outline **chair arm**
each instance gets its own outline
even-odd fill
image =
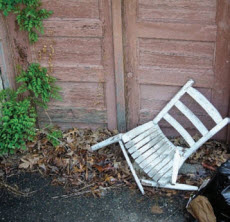
[[[97,150],[101,148],[109,145],[120,141],[123,134],[118,134],[118,135],[111,137],[107,139],[92,146],[91,146],[90,150],[93,151]]]

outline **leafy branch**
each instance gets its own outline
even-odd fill
[[[38,41],[38,33],[44,34],[44,31],[43,20],[48,18],[53,12],[45,9],[41,9],[41,4],[42,6],[41,0],[0,0],[0,10],[4,11],[3,12],[3,15],[8,16],[8,14],[12,12],[12,13],[17,14],[16,19],[21,31],[22,30],[27,31],[28,33],[30,43],[33,43]]]

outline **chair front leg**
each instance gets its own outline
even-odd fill
[[[107,139],[92,146],[91,146],[90,150],[93,151],[94,151],[109,145],[120,141],[123,134],[119,134],[117,135]]]
[[[139,189],[144,196],[144,192],[145,193],[142,185],[138,177],[132,164],[129,158],[124,146],[122,141],[119,141],[120,146],[127,162],[130,169],[137,184]]]

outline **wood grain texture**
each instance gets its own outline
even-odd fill
[[[86,0],[88,1],[82,0],[68,0],[68,3],[64,0],[42,0],[43,6],[45,8],[49,10],[53,10],[54,14],[53,12],[52,18],[71,18],[69,19],[76,18],[99,18],[99,1],[97,0]]]
[[[45,65],[43,61],[46,61],[46,65],[48,63],[50,50],[51,52],[50,46],[54,47],[54,54],[52,60],[53,66],[73,66],[73,64],[96,65],[102,65],[102,43],[101,39],[97,38],[66,38],[52,37],[54,38],[41,37],[39,41],[34,45],[34,52],[33,59],[39,59],[38,52],[43,50],[46,45],[48,53],[43,53],[41,63]]]
[[[229,47],[230,37],[229,33],[230,27],[230,2],[227,0],[217,1],[217,13],[216,17],[217,31],[216,45],[215,58],[215,64],[214,68],[215,76],[215,83],[213,87],[212,103],[221,113],[224,118],[228,115],[228,111],[230,98],[230,77],[229,73],[230,67],[230,58]],[[225,135],[227,135],[227,131],[225,129]]]
[[[68,82],[57,82],[57,86],[58,84],[62,89],[61,93],[62,99],[62,101],[54,101],[50,102],[50,106],[57,107],[67,107],[88,108],[103,109],[105,108],[104,93],[104,86],[102,85],[99,86],[97,83],[88,83]]]
[[[68,20],[61,19],[63,20],[45,20],[44,23],[45,32],[43,36],[47,36],[51,37],[55,36],[64,37],[101,37],[103,36],[102,27],[103,29],[102,24],[100,20],[96,19],[82,19],[72,20],[66,19]]]
[[[125,93],[124,72],[124,64],[123,60],[124,60],[122,36],[122,14],[121,0],[113,0],[112,3],[113,28],[113,32],[114,64],[115,77],[116,91],[116,96],[117,118],[117,123],[119,132],[125,132],[126,130],[126,112],[125,97]]]
[[[175,1],[167,0],[162,1],[160,0],[138,0],[138,19],[142,20],[161,21],[170,21],[181,23],[202,23],[213,24],[215,23],[216,9],[216,0],[202,0],[204,1],[196,0],[191,1],[183,0],[179,0]]]
[[[69,122],[63,122],[57,121],[59,122],[52,122],[53,125],[57,125],[58,126],[62,129],[64,130],[72,128],[79,128],[86,129],[90,129],[94,130],[98,128],[104,128],[108,125],[106,124],[101,124],[95,123],[97,124],[89,123],[91,124],[87,123],[83,123]],[[50,124],[50,122],[48,121],[42,122],[44,121],[39,121],[39,127],[42,128],[43,128]]]
[[[139,112],[140,106],[138,81],[138,75],[136,71],[138,62],[137,59],[138,53],[137,49],[136,28],[136,10],[137,0],[133,0],[131,1],[123,1],[124,11],[124,26],[125,34],[124,38],[125,54],[125,58],[126,88],[127,111],[127,128],[129,129],[133,128],[137,126],[139,121]]]
[[[112,28],[111,1],[103,0],[91,0],[87,1],[79,0],[71,0],[67,2],[63,0],[56,1],[52,0],[43,0],[43,7],[54,12],[50,18],[44,21],[45,33],[36,44],[32,48],[32,56],[34,60],[39,62],[51,71],[51,75],[57,78],[58,82],[62,89],[61,94],[63,101],[52,101],[50,104],[50,111],[54,122],[70,126],[75,125],[70,122],[81,124],[82,127],[89,126],[106,126],[110,129],[117,128],[116,114],[115,89],[112,36]],[[40,122],[47,122],[44,118]]]
[[[152,23],[150,22],[140,22],[136,23],[136,28],[135,32],[138,37],[149,38],[167,39],[184,40],[205,41],[216,41],[216,33],[217,29],[216,25],[193,24],[191,24],[171,23],[157,22]]]
[[[47,112],[53,123],[54,122],[77,123],[94,124],[98,123],[99,124],[103,124],[107,123],[106,111],[104,110],[100,110],[84,108],[74,108],[66,107],[68,108],[58,107],[54,108],[54,107],[49,108],[51,109],[46,110],[46,112],[44,112],[40,109],[39,116],[39,121],[43,122],[47,122],[49,120],[47,114],[45,113]]]
[[[213,86],[215,81],[213,69],[198,69],[200,68],[195,69],[194,67],[191,69],[185,69],[188,67],[182,68],[178,68],[156,67],[152,66],[148,67],[144,66],[139,66],[138,68],[139,80],[140,84],[154,84],[159,85],[178,86],[182,86],[189,79],[193,79],[195,82],[197,87],[209,88]]]
[[[73,64],[73,66],[65,67],[64,65],[60,67],[61,66],[55,66],[53,69],[52,77],[53,75],[58,81],[62,81],[67,82],[67,81],[72,82],[93,82],[104,83],[105,81],[105,75],[106,75],[105,71],[102,66],[84,66],[78,65],[78,66]],[[48,69],[50,68],[48,67],[47,67]]]
[[[146,66],[163,67],[170,68],[203,69],[212,69],[213,60],[214,48],[214,43],[206,42],[182,41],[169,40],[147,39],[139,39],[139,64],[142,66]]]
[[[103,26],[103,37],[104,35],[102,42],[102,57],[103,65],[105,72],[105,90],[104,94],[105,98],[105,102],[107,110],[108,126],[107,126],[110,130],[115,129],[117,129],[116,106],[115,84],[114,69],[113,44],[112,46],[113,39],[112,32],[112,28],[111,1],[105,0],[101,0],[99,1],[100,5],[100,18],[102,22]]]
[[[140,85],[141,105],[141,109],[146,109],[151,110],[158,110],[160,111],[173,96],[177,93],[180,88],[181,87],[174,86],[154,85]],[[181,100],[183,102],[192,110],[199,110],[198,107],[199,107],[193,99],[187,96],[183,96]],[[198,88],[198,89],[207,99],[211,100],[211,89],[203,88]],[[160,97],[158,96],[161,95]]]

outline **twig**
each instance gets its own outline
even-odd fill
[[[1,182],[0,183],[0,187],[4,187],[5,188],[11,192],[17,195],[26,196],[28,196],[28,194],[20,191],[16,188],[5,183]]]
[[[88,190],[80,192],[79,191],[84,189],[81,189],[83,188],[79,189],[77,193],[72,193],[68,195],[63,195],[51,197],[53,198],[51,199],[64,198],[74,197],[82,195],[89,193],[93,193],[92,192],[92,190]],[[123,184],[119,184],[119,185],[103,188],[100,188],[93,190],[95,192],[99,192],[103,190],[106,190],[115,189],[121,186],[123,186]],[[85,186],[84,188],[86,188]]]

